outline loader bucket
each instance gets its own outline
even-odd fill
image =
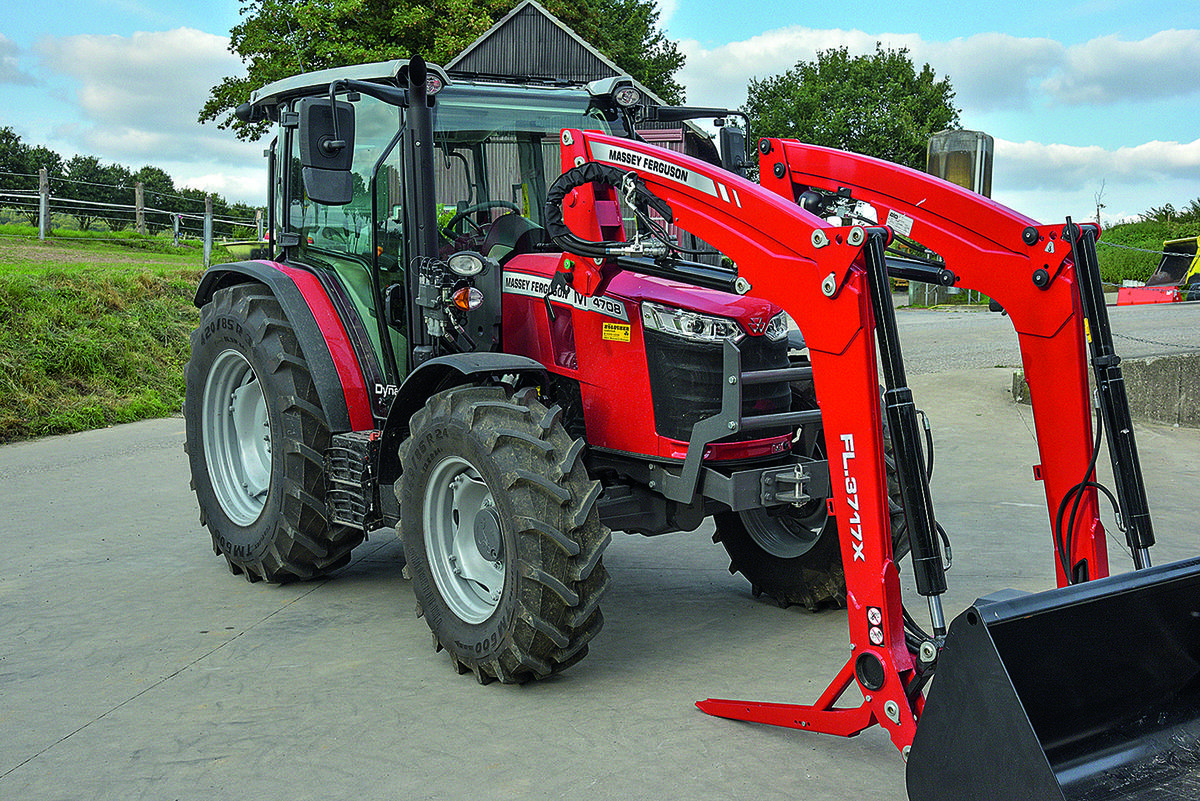
[[[952,622],[909,755],[906,779],[910,801],[992,801],[1148,799],[1176,801],[1200,799],[1200,562],[1198,558],[1035,594],[1008,591],[981,599]]]

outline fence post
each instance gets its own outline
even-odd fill
[[[213,232],[213,202],[211,194],[205,194],[205,208],[203,230],[203,261],[204,269],[207,270],[211,264]]]
[[[144,236],[146,233],[144,193],[144,186],[143,182],[139,181],[135,185],[135,221],[137,233]]]
[[[45,241],[50,232],[49,199],[49,186],[48,173],[47,168],[43,167],[39,169],[39,240]]]
[[[182,219],[182,215],[175,212],[172,216],[174,237],[173,244],[175,247],[179,247],[180,233],[180,227]]]
[[[260,208],[255,210],[255,215],[257,234],[257,239],[260,243],[263,239],[263,210]]]

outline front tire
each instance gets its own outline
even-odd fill
[[[471,670],[480,682],[519,683],[557,673],[583,658],[603,622],[598,603],[609,582],[601,557],[611,538],[595,507],[601,485],[589,479],[581,459],[583,440],[572,439],[561,425],[559,408],[546,409],[529,389],[513,395],[501,387],[462,387],[436,394],[410,421],[411,436],[399,448],[403,471],[397,486],[404,548],[418,606],[432,632],[436,650],[446,649],[460,674]]]
[[[323,451],[329,445],[330,429],[297,338],[279,302],[267,288],[258,284],[242,284],[218,290],[200,312],[200,324],[191,336],[191,358],[186,369],[186,448],[203,524],[210,530],[215,553],[225,556],[231,571],[248,579],[281,582],[323,575],[347,563],[353,547],[363,540],[362,530],[329,523],[326,516]]]
[[[786,506],[717,513],[714,517],[716,532],[713,539],[724,546],[730,558],[730,573],[741,572],[750,581],[754,597],[765,595],[783,607],[799,604],[814,612],[824,608],[843,608],[846,604],[846,582],[836,519],[828,514],[825,499],[816,498],[800,506]],[[896,469],[891,454],[890,432],[884,421],[885,453],[894,558],[898,561],[909,549]],[[825,459],[823,430],[818,426],[814,432],[808,432],[796,446],[804,457]],[[792,386],[792,410],[810,410],[819,408],[811,382],[797,383]]]

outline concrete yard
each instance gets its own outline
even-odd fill
[[[653,539],[616,533],[605,559],[613,584],[603,606],[607,624],[585,660],[557,678],[524,686],[478,685],[431,648],[428,627],[415,615],[412,588],[399,574],[403,556],[394,531],[378,532],[333,579],[282,586],[248,584],[214,556],[189,489],[181,419],[166,419],[0,447],[0,799],[508,799],[904,799],[904,760],[879,727],[850,740],[710,718],[692,704],[709,696],[806,703],[815,699],[848,656],[845,612],[814,614],[754,600],[741,575],[729,575],[724,550],[710,542],[711,528]],[[934,508],[955,543],[946,612],[954,615],[979,596],[1007,586],[1036,591],[1054,585],[1046,501],[1030,470],[1037,459],[1030,408],[1011,402],[1011,360],[962,369],[950,361],[911,377],[918,404],[930,412],[937,439]],[[1142,461],[1160,543],[1153,553],[1157,564],[1200,553],[1195,494],[1200,482],[1200,430],[1147,424],[1138,429]],[[1114,539],[1110,543],[1113,572],[1131,568]]]

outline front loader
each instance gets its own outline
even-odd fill
[[[416,60],[300,75],[259,90],[241,115],[279,122],[271,179],[272,259],[224,266],[206,275],[196,302],[203,309],[188,370],[188,446],[197,497],[216,552],[246,577],[279,581],[325,574],[348,561],[351,549],[376,527],[396,525],[435,648],[482,681],[519,682],[559,672],[582,658],[602,623],[598,605],[609,580],[601,559],[611,528],[650,535],[693,530],[710,515],[737,568],[779,602],[847,606],[853,655],[813,706],[709,700],[699,706],[711,714],[848,736],[878,722],[908,760],[909,791],[915,798],[1190,798],[1196,781],[1196,695],[1200,669],[1200,561],[1150,568],[1153,539],[1119,367],[1095,275],[1095,225],[1045,226],[936,179],[883,162],[776,139],[759,143],[760,186],[717,165],[638,142],[623,87],[448,86],[447,75]],[[977,289],[1002,302],[1016,326],[1031,388],[1060,589],[982,599],[947,626],[941,605],[946,545],[934,516],[887,283],[889,274]],[[1089,345],[1125,529],[1139,571],[1110,579],[1093,470],[1101,443],[1093,437],[1086,354]],[[926,633],[903,605],[897,560],[910,548],[918,592],[927,599],[932,632]],[[942,262],[900,262],[886,252],[897,231],[940,254]],[[674,231],[690,233],[729,260],[723,266],[692,261]],[[863,696],[858,706],[836,706],[853,685]],[[803,335],[788,335],[785,310]]]
[[[910,796],[916,799],[1191,798],[1200,784],[1200,559],[1152,569],[1148,551],[1154,540],[1121,373],[1107,319],[1095,256],[1096,225],[1042,226],[978,195],[894,164],[790,141],[765,139],[759,144],[761,185],[776,197],[677,156],[666,167],[648,149],[595,134],[564,131],[564,164],[612,164],[670,209],[670,218],[731,257],[753,293],[777,302],[798,322],[808,346],[825,435],[846,572],[852,655],[821,698],[807,706],[708,699],[697,704],[709,714],[848,736],[879,722],[907,758]],[[1060,589],[1029,595],[1007,592],[979,600],[947,629],[939,598],[947,587],[938,527],[933,516],[915,407],[906,382],[889,290],[887,245],[897,229],[942,256],[938,263],[892,260],[892,275],[979,290],[1001,302],[1014,321],[1031,390],[1042,462],[1033,471],[1045,487]],[[874,390],[877,369],[884,377],[883,407],[890,426],[918,592],[928,600],[932,634],[925,634],[903,607],[892,546],[883,463],[883,420]],[[1120,520],[1137,572],[1108,578],[1108,564],[1094,473],[1101,427],[1107,431]],[[824,220],[861,204],[887,224],[830,227]],[[1093,441],[1088,351],[1095,381],[1098,428]],[[858,706],[836,706],[855,683],[863,696]],[[600,256],[604,250],[567,241],[577,251]]]

